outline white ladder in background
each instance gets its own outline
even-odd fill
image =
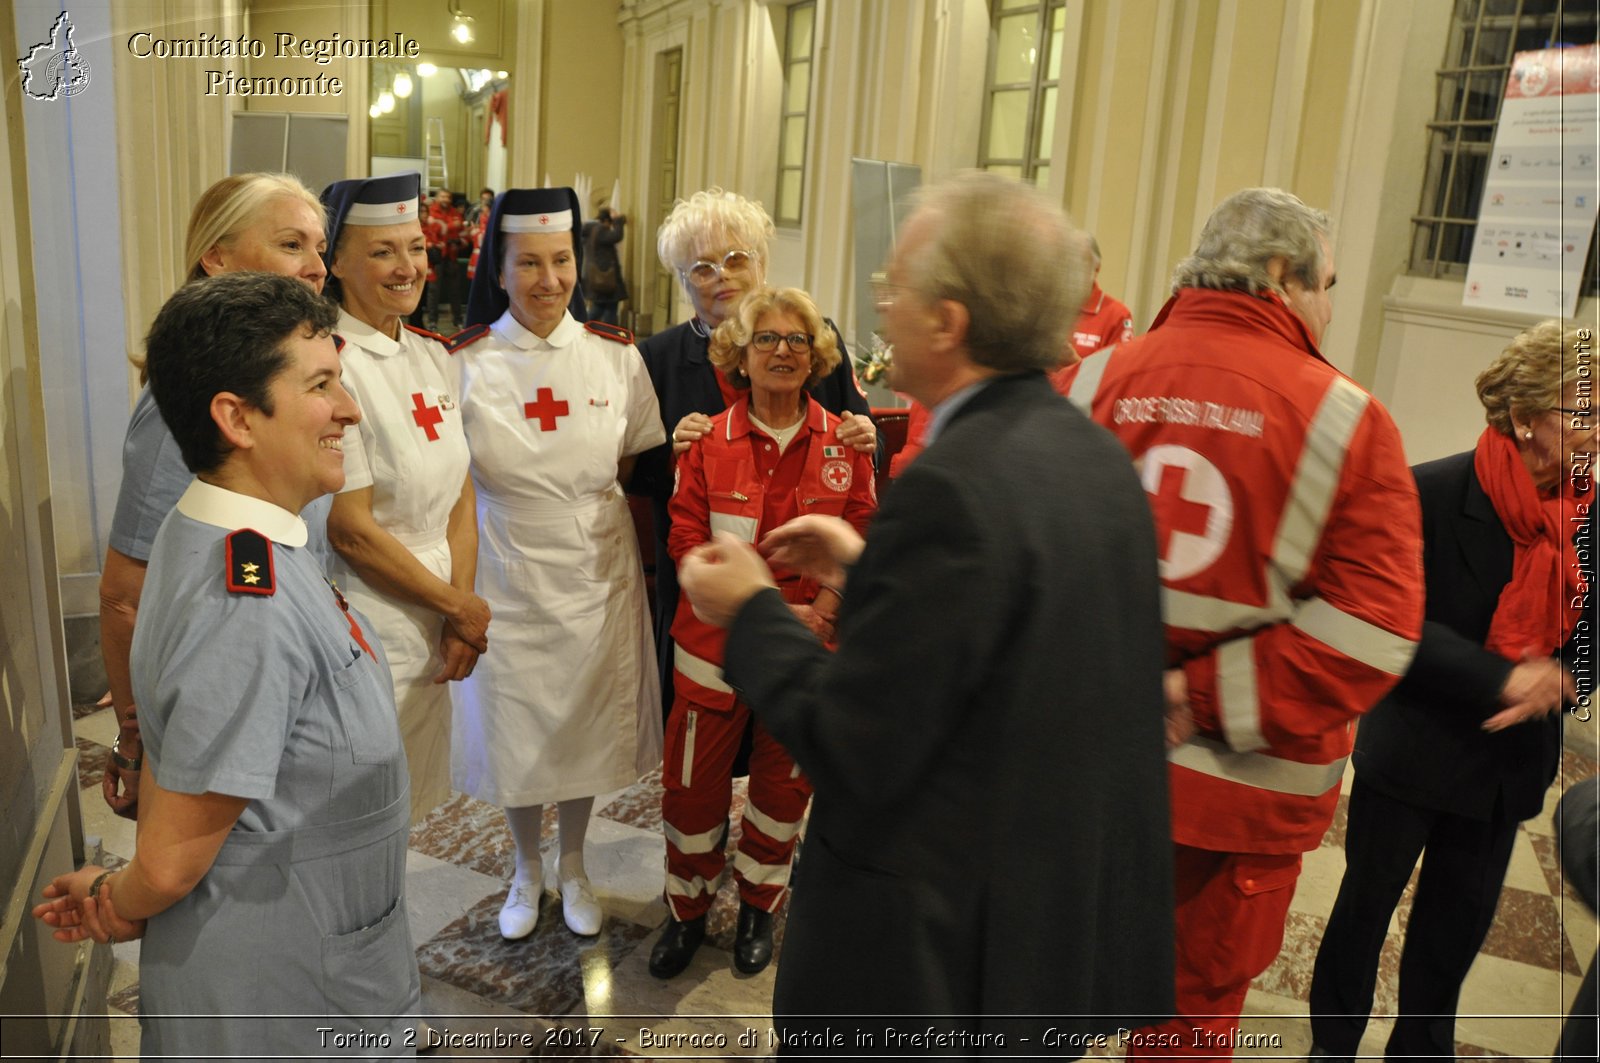
[[[444,144],[444,125],[442,117],[433,116],[426,119],[425,149],[427,170],[425,192],[440,188],[448,188],[448,168]]]

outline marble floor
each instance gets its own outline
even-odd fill
[[[496,918],[510,871],[511,843],[501,810],[458,794],[413,829],[408,867],[408,903],[429,1022],[451,1040],[438,1054],[507,1059],[632,1055],[656,1059],[770,1057],[770,999],[776,965],[756,977],[739,974],[732,966],[731,951],[737,900],[729,873],[711,913],[709,938],[688,971],[668,982],[647,973],[648,953],[667,914],[661,897],[664,845],[659,811],[660,781],[652,776],[623,791],[597,798],[586,854],[587,868],[608,919],[597,938],[578,938],[565,928],[552,881],[548,881],[539,925],[530,938],[510,944],[499,937]],[[1597,771],[1597,722],[1571,725],[1561,775],[1547,796],[1546,812],[1520,829],[1495,925],[1463,990],[1457,1032],[1461,1057],[1532,1059],[1549,1056],[1563,1016],[1597,947],[1597,921],[1563,884],[1548,814],[1565,786]],[[1244,1032],[1262,1035],[1257,1046],[1238,1049],[1238,1057],[1303,1057],[1310,1040],[1305,1004],[1313,959],[1343,871],[1344,797],[1338,815],[1320,849],[1307,855],[1279,959],[1255,983],[1246,1005]],[[115,863],[132,852],[134,826],[110,814],[99,794],[101,768],[116,730],[109,711],[84,708],[76,722],[85,828]],[[113,1048],[120,1058],[137,1056],[138,942],[117,945],[110,1000]],[[1396,913],[1382,959],[1375,1012],[1361,1051],[1380,1056],[1394,1006],[1400,934],[1409,911],[1409,888]],[[554,808],[545,819],[547,871],[553,872]],[[780,964],[783,923],[776,924]]]

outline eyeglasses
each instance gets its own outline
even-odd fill
[[[1585,409],[1581,410],[1558,406],[1554,408],[1555,412],[1559,412],[1574,417],[1582,417],[1586,418],[1594,415],[1595,409]]]
[[[771,331],[754,332],[751,341],[751,346],[760,353],[771,353],[776,350],[780,341],[786,343],[790,351],[796,354],[806,354],[810,351],[813,341],[812,335],[797,332],[784,335]]]
[[[720,261],[698,260],[685,271],[679,271],[684,278],[699,287],[706,287],[716,282],[720,277],[742,275],[751,270],[759,256],[753,251],[736,249],[727,252]]]
[[[876,305],[882,307],[892,306],[897,300],[899,292],[903,290],[910,291],[919,291],[915,286],[890,282],[880,274],[874,276],[870,282],[873,298]]]

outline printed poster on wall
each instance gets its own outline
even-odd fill
[[[1509,76],[1493,146],[1470,259],[1463,301],[1467,306],[1514,310],[1538,315],[1570,317],[1575,312],[1581,279],[1597,217],[1597,156],[1600,152],[1600,45],[1517,53]]]

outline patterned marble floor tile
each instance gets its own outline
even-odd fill
[[[1311,1034],[1305,1003],[1300,1000],[1278,995],[1253,987],[1247,996],[1244,1015],[1241,1019],[1240,1032],[1245,1035],[1235,1049],[1235,1058],[1292,1058],[1305,1056],[1311,1045]]]
[[[664,879],[665,841],[660,833],[636,827],[604,817],[595,816],[591,820],[585,844],[585,868],[598,901],[607,914],[650,929],[660,926],[668,914],[663,895]],[[546,878],[547,889],[553,892],[559,889],[555,864],[552,860]]]
[[[76,721],[99,712],[107,711],[107,709],[94,702],[79,704],[73,705],[71,710],[74,721]]]
[[[1579,980],[1555,970],[1536,968],[1520,962],[1480,954],[1468,975],[1461,994],[1456,1027],[1456,1039],[1491,1051],[1518,1056],[1546,1056],[1558,1037],[1561,1020],[1578,988]]]
[[[141,1029],[136,1015],[110,1006],[108,1001],[108,1008],[111,1060],[118,1063],[125,1060],[131,1063],[136,1063],[140,1058]]]
[[[1543,892],[1534,893],[1508,886],[1502,891],[1494,922],[1481,949],[1482,954],[1527,964],[1548,970],[1563,970],[1570,974],[1581,974],[1576,958],[1562,931],[1560,908],[1556,899]]]
[[[1304,854],[1301,874],[1291,901],[1291,909],[1325,919],[1331,913],[1345,868],[1345,858],[1342,848],[1325,845]]]
[[[503,896],[506,887],[502,880],[429,856],[415,848],[407,853],[406,876],[407,912],[414,943],[423,945],[442,929],[461,918],[477,903],[492,894]]]
[[[134,982],[113,993],[109,994],[107,998],[108,1007],[122,1012],[129,1015],[137,1015],[139,1010],[139,983]]]
[[[110,747],[80,736],[74,738],[78,753],[76,766],[80,791],[87,791],[84,795],[85,800],[103,801],[101,790],[105,762],[111,753]]]
[[[591,1007],[594,1025],[601,1026],[612,1039],[622,1038],[623,1046],[641,1055],[664,1059],[670,1051],[660,1045],[663,1035],[682,1034],[722,1035],[729,1046],[724,1050],[729,1056],[760,1057],[771,1054],[771,1002],[776,963],[754,977],[735,972],[729,953],[709,942],[698,951],[688,969],[673,979],[661,980],[648,973],[648,948],[636,948],[610,972],[610,997],[617,1005],[609,1014]],[[757,1047],[738,1045],[740,1035],[754,1030]],[[670,1054],[684,1054],[680,1048]]]
[[[598,938],[580,938],[572,934],[562,921],[558,899],[545,895],[537,928],[527,939],[508,943],[499,936],[497,916],[505,895],[503,889],[474,905],[466,915],[443,929],[417,951],[422,973],[496,1003],[532,1014],[551,1016],[567,1014],[583,1002],[585,955],[598,950],[610,965],[636,948],[649,932],[645,928],[620,919],[607,919]]]
[[[438,1047],[431,1058],[455,1056],[487,1060],[515,1061],[535,1056],[547,1045],[547,1033],[553,1025],[549,1020],[527,1015],[425,975],[422,979],[422,1015],[434,1032],[431,1039]]]
[[[73,728],[76,738],[86,738],[109,748],[119,735],[119,729],[114,711],[107,708],[95,710],[82,716],[75,715]]]
[[[96,838],[106,854],[126,858],[133,854],[136,831],[136,821],[117,816],[106,804],[100,792],[98,770],[92,788],[80,790],[80,805],[83,816],[83,827],[86,841],[92,851]]]
[[[597,809],[597,815],[642,829],[661,832],[661,798],[662,792],[660,770],[656,769],[603,807]]]
[[[1548,884],[1530,836],[1526,831],[1518,831],[1515,838],[1504,884],[1508,888],[1516,888],[1537,893],[1548,893]]]
[[[464,794],[457,793],[411,829],[410,847],[427,855],[505,881],[509,880],[514,869],[514,846],[501,808],[479,801]],[[543,845],[547,847],[554,836],[556,811],[553,804],[544,808],[542,827]]]
[[[1348,794],[1350,784],[1347,780],[1337,799],[1334,816],[1320,843],[1321,848],[1334,848],[1343,851],[1347,827],[1349,798]]]
[[[1304,1001],[1309,998],[1309,989],[1313,967],[1326,920],[1322,917],[1291,909],[1286,920],[1283,946],[1271,966],[1253,981],[1251,988],[1292,1000]]]

